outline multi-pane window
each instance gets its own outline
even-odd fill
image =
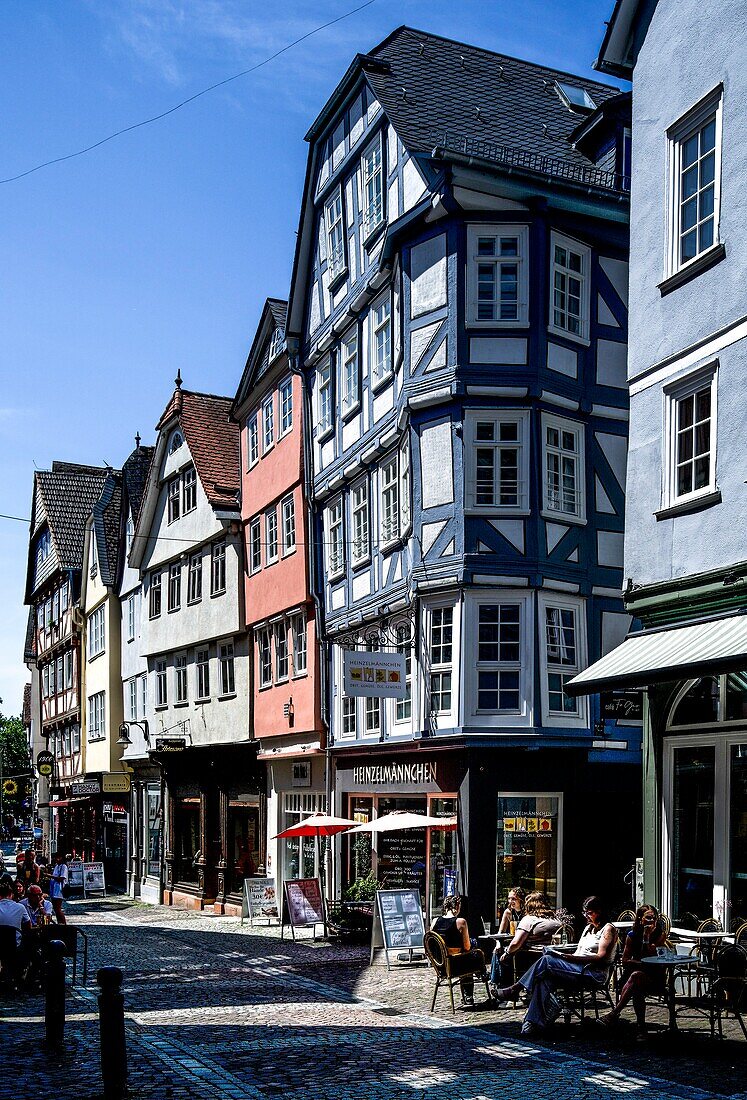
[[[576,699],[565,692],[565,685],[575,675],[579,668],[577,636],[576,608],[545,606],[545,638],[548,691],[548,709],[551,714],[578,714],[578,703]]]
[[[143,674],[140,678],[140,704],[141,706],[140,717],[144,719],[147,709],[147,698],[148,694],[147,683],[147,674]]]
[[[168,610],[171,612],[179,609],[181,605],[181,564],[178,562],[170,564],[169,568],[168,591]]]
[[[262,561],[261,552],[261,521],[258,516],[250,521],[249,530],[249,567],[252,574],[258,572],[261,568]]]
[[[235,690],[234,648],[233,642],[224,643],[219,646],[219,662],[220,692],[221,696],[233,695]]]
[[[586,340],[588,334],[588,273],[590,254],[589,249],[577,243],[552,234],[552,261],[551,267],[552,293],[550,327],[566,335]]]
[[[331,362],[328,358],[318,370],[318,415],[319,433],[323,434],[331,430],[333,422],[332,399],[332,377]]]
[[[374,383],[387,377],[391,370],[391,306],[389,296],[383,298],[372,307],[370,315],[371,319],[371,375]]]
[[[370,556],[370,526],[368,488],[368,479],[364,478],[353,486],[351,495],[352,525],[351,553],[353,563],[357,564],[368,560]]]
[[[451,712],[452,704],[453,619],[454,611],[453,607],[437,607],[432,609],[430,619],[429,655],[430,673],[430,709],[432,714]]]
[[[98,568],[98,552],[96,534],[92,528],[90,538],[90,573],[92,577],[95,576]]]
[[[395,705],[395,718],[397,722],[407,721],[411,718],[412,708],[412,646],[409,636],[409,632],[406,627],[399,627],[397,631],[397,640],[396,651],[405,656],[405,681],[406,693],[404,699],[397,699]]]
[[[278,557],[278,531],[277,508],[273,508],[265,513],[265,532],[266,554],[266,563],[268,564],[276,561]]]
[[[307,673],[307,625],[305,612],[301,612],[292,616],[291,623],[293,646],[293,673],[295,677]]]
[[[491,603],[478,605],[477,670],[477,709],[481,712],[518,712],[520,708],[521,607],[516,603],[497,604]]]
[[[527,425],[523,415],[497,414],[486,413],[476,414],[469,419],[469,431],[471,440],[470,469],[467,498],[470,505],[476,508],[516,510],[527,507],[527,490],[524,449],[527,445]]]
[[[720,93],[718,98],[712,95],[670,131],[671,197],[672,238],[669,267],[673,272],[713,246],[718,240],[720,165]]]
[[[188,568],[188,590],[187,597],[188,603],[195,603],[201,601],[202,591],[202,553],[198,551],[190,556]]]
[[[89,697],[88,702],[88,741],[95,741],[104,739],[106,735],[105,708],[105,692],[99,692]]]
[[[363,209],[364,235],[368,234],[382,222],[384,217],[383,204],[383,179],[381,134],[379,134],[371,146],[363,154],[362,161]]]
[[[278,683],[287,680],[289,676],[289,661],[287,625],[285,621],[281,621],[275,625],[274,631],[275,635],[275,681]]]
[[[258,414],[254,413],[249,419],[247,423],[247,461],[250,468],[254,466],[259,460],[259,433]]]
[[[263,434],[263,453],[268,451],[273,446],[274,440],[274,396],[270,395],[263,403],[262,408]]]
[[[137,720],[138,712],[138,680],[134,678],[128,682],[128,720],[133,722]]]
[[[72,688],[73,674],[73,653],[69,651],[64,654],[64,689],[68,690]]]
[[[281,501],[283,552],[284,555],[291,553],[295,549],[296,543],[295,518],[295,507],[293,494]]]
[[[127,638],[129,641],[134,640],[136,623],[136,598],[134,593],[128,597],[127,604]]]
[[[156,699],[155,706],[158,708],[166,707],[168,703],[167,672],[167,663],[165,659],[158,659],[155,663]]]
[[[381,529],[381,543],[386,544],[398,538],[400,531],[398,463],[396,454],[383,463],[380,468]]]
[[[410,448],[409,437],[405,436],[399,447],[399,476],[400,486],[399,497],[400,519],[400,534],[404,534],[409,530],[411,517],[410,508]]]
[[[527,323],[527,264],[528,236],[527,227],[507,226],[471,226],[468,231],[469,269],[468,276],[469,319],[474,323],[496,326]]]
[[[328,507],[326,513],[326,534],[327,568],[328,578],[334,578],[340,575],[344,570],[343,508],[342,499],[338,498],[335,502]]]
[[[206,648],[196,650],[195,664],[196,678],[196,700],[205,700],[209,698],[210,694],[210,679],[209,650]]]
[[[569,517],[582,517],[584,512],[583,489],[583,459],[581,426],[558,418],[543,417],[544,447],[544,506],[549,511]]]
[[[168,483],[167,490],[167,515],[168,523],[170,524],[179,519],[181,512],[181,506],[180,483],[179,478],[175,477]]]
[[[213,545],[211,555],[211,594],[214,595],[225,592],[226,588],[226,542],[222,540]]]
[[[88,657],[95,657],[104,651],[105,647],[105,606],[101,606],[92,612],[88,620]]]
[[[151,619],[160,616],[162,607],[161,572],[153,572],[150,577],[149,608],[149,615]]]
[[[356,698],[343,695],[342,700],[342,712],[341,716],[342,724],[342,734],[349,736],[356,734],[357,726],[357,702]]]
[[[196,472],[194,466],[190,466],[185,469],[183,476],[183,510],[185,514],[195,509],[197,505],[197,483]]]
[[[283,329],[276,327],[273,332],[270,340],[268,352],[269,360],[272,361],[279,355],[282,350],[284,341],[284,333]]]
[[[269,628],[264,628],[258,633],[259,685],[262,688],[272,685],[272,661],[271,634]]]
[[[359,367],[358,344],[358,333],[356,328],[345,337],[341,343],[340,352],[342,383],[343,411],[347,412],[356,407],[359,401]]]
[[[280,424],[279,435],[283,435],[290,431],[292,427],[293,415],[293,386],[292,379],[287,379],[279,386],[279,402]]]
[[[678,498],[709,488],[711,481],[712,443],[711,437],[712,421],[711,396],[711,381],[707,385],[676,400],[676,418],[674,496]]]
[[[183,654],[175,656],[174,668],[175,704],[182,704],[188,702],[187,667],[187,657]]]
[[[345,259],[342,192],[339,186],[325,204],[325,217],[327,240],[327,256],[330,279],[333,280],[345,270]]]
[[[365,720],[365,732],[368,736],[381,734],[381,699],[377,697],[366,697],[364,710]]]

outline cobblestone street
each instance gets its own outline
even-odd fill
[[[130,1093],[143,1100],[177,1097],[265,1100],[282,1095],[289,1100],[399,1100],[406,1097],[492,1100],[529,1093],[539,1099],[601,1098],[628,1092],[649,1100],[665,1098],[745,1097],[745,1045],[732,1038],[713,1044],[705,1030],[683,1032],[676,1042],[656,1030],[646,1045],[632,1043],[632,1030],[624,1027],[613,1038],[596,1026],[557,1028],[551,1039],[528,1042],[519,1037],[520,1014],[510,1011],[451,1014],[445,993],[435,1016],[428,1013],[432,976],[424,966],[388,972],[383,964],[369,968],[366,948],[342,948],[311,940],[281,941],[277,929],[241,927],[238,921],[112,900],[69,905],[69,915],[90,935],[89,987],[69,990],[65,1052],[50,1055],[43,1050],[43,1000],[37,995],[2,1000],[2,1043],[0,1047],[0,1097],[72,1097],[83,1100],[101,1095],[95,970],[105,964],[124,968]]]

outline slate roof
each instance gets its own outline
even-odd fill
[[[32,605],[29,609],[26,632],[24,643],[24,662],[30,663],[36,660],[36,642],[35,619],[35,609]]]
[[[268,297],[265,302],[255,333],[232,407],[233,415],[237,415],[239,409],[262,377],[266,374],[270,367],[269,349],[272,332],[278,327],[285,331],[287,318],[288,301]],[[274,366],[278,359],[273,359]]]
[[[191,392],[177,387],[157,427],[159,430],[174,418],[178,421],[190,450],[199,479],[210,504],[215,508],[237,509],[238,505],[241,478],[240,459],[240,426],[230,419],[232,398]]]
[[[94,467],[62,462],[53,462],[51,471],[37,471],[35,475],[35,490],[40,494],[58,557],[59,569],[82,569],[85,527],[94,505],[99,498],[109,472],[108,468]],[[40,525],[37,519],[34,534]]]
[[[124,488],[128,505],[133,515],[133,521],[136,526],[147,483],[148,473],[155,451],[154,447],[138,445],[125,462],[122,469]]]
[[[29,728],[31,724],[31,683],[25,683],[23,691],[22,716],[23,727]]]
[[[287,301],[273,298],[267,298],[267,304],[272,314],[277,326],[284,330],[286,323],[288,305]]]
[[[122,524],[122,475],[120,471],[110,471],[104,483],[100,497],[93,507],[93,527],[97,543],[100,577],[103,584],[108,587],[113,587],[117,581]]]
[[[555,88],[556,81],[586,90],[597,106],[620,92],[619,88],[404,26],[397,29],[368,55],[358,59],[374,92],[409,152],[430,155],[435,147],[455,148],[462,145],[469,153],[472,143],[506,147],[525,157],[551,159],[569,171],[594,168],[590,161],[574,148],[568,139],[584,115],[567,107]]]

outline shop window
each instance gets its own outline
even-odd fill
[[[174,811],[174,831],[175,877],[178,882],[198,884],[198,871],[196,863],[200,853],[200,797],[188,797],[176,800]]]
[[[730,910],[722,922],[725,927],[736,927],[747,919],[747,744],[733,744],[730,753],[730,777],[729,781],[730,803],[730,848],[729,893],[728,903]]]
[[[505,907],[508,891],[513,887],[521,886],[526,892],[541,891],[548,897],[553,908],[561,901],[558,877],[558,860],[561,796],[557,794],[507,794],[498,796],[497,813],[496,874],[496,918]]]
[[[426,829],[377,833],[374,840],[377,859],[377,876],[382,888],[390,889],[417,888],[422,898],[426,896],[427,843]],[[397,811],[425,813],[427,809],[427,801],[425,796],[410,798],[402,797],[378,798],[377,811],[378,817]]]
[[[243,879],[256,874],[259,867],[263,861],[260,846],[259,797],[238,796],[229,799],[228,816],[228,827],[229,849],[233,861],[234,881],[234,889],[240,890]]]
[[[146,830],[147,874],[156,877],[160,876],[161,846],[161,800],[160,791],[157,786],[149,784],[146,793]]]
[[[686,914],[695,914],[699,919],[711,915],[713,903],[714,867],[714,806],[716,766],[715,761],[715,749],[713,745],[678,748],[674,753],[672,782],[673,786],[672,882],[673,902],[672,917],[679,920]]]
[[[319,862],[319,847],[314,837],[293,837],[282,840],[281,858],[284,882],[301,878],[316,878],[320,876],[322,869]],[[317,811],[325,812],[326,800],[323,794],[287,792],[284,797],[282,830],[287,829]]]
[[[737,672],[726,676],[725,691],[725,721],[747,719],[747,673]]]
[[[671,725],[678,726],[708,724],[719,721],[720,713],[719,680],[715,677],[707,677],[697,681],[686,691],[677,704],[671,720]]]
[[[457,892],[456,847],[457,830],[431,829],[429,840],[429,884],[428,897],[430,918],[436,916],[440,910],[444,896]],[[428,815],[438,817],[451,817],[457,814],[457,798],[431,798],[428,807]]]
[[[372,870],[372,833],[358,833],[345,839],[347,850],[345,862],[347,866],[347,881],[350,886],[358,880],[368,877]],[[350,797],[348,816],[359,824],[367,824],[373,819],[373,799],[369,797]]]

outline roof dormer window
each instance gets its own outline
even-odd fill
[[[169,455],[174,453],[183,445],[183,438],[180,432],[177,431],[172,435],[169,447]]]
[[[269,349],[269,359],[271,362],[281,353],[284,342],[284,331],[280,327],[276,327],[273,332],[270,340]]]
[[[556,81],[555,87],[563,103],[572,111],[582,113],[588,113],[596,109],[597,105],[587,91],[582,87]]]

